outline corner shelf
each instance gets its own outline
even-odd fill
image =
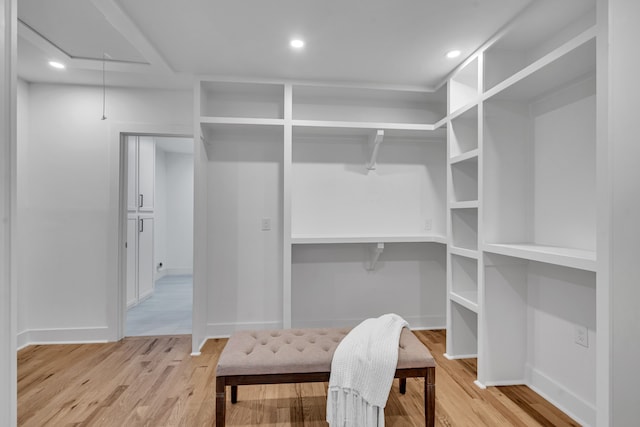
[[[464,248],[454,247],[450,247],[449,249],[450,253],[456,255],[461,256],[472,259],[476,259],[476,261],[479,257],[479,252],[475,250],[466,249]]]
[[[470,104],[475,102],[479,96],[480,92],[480,61],[479,56],[475,58],[457,70],[453,77],[450,79],[449,96],[450,101],[448,113],[453,113]]]
[[[597,268],[596,252],[588,250],[542,245],[531,243],[511,243],[509,244],[485,243],[482,249],[486,252],[529,260],[536,261],[583,270],[595,272]]]
[[[456,292],[452,291],[450,294],[450,299],[455,302],[464,307],[475,313],[478,313],[477,291],[460,291]]]
[[[468,200],[470,201],[456,202],[451,202],[450,205],[450,209],[467,209],[478,208],[479,204],[480,203],[476,200]]]
[[[589,29],[577,37],[566,43],[550,53],[489,90],[483,96],[483,100],[494,99],[511,101],[515,100],[520,101],[532,100],[550,93],[560,87],[564,87],[580,78],[595,72],[596,43],[595,38],[596,33],[595,29]]]
[[[456,164],[475,159],[477,159],[479,155],[479,151],[478,149],[474,149],[474,150],[469,151],[451,158],[450,160],[450,164],[452,165]]]

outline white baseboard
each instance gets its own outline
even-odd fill
[[[473,358],[477,358],[477,354],[467,354],[455,355],[451,355],[447,353],[444,353],[443,355],[446,359],[450,360],[469,359]]]
[[[167,270],[165,269],[161,269],[163,270],[156,270],[154,273],[154,282],[161,279],[166,276],[168,276]]]
[[[137,303],[135,305],[139,304],[145,300],[149,298],[153,295],[154,291],[154,289],[152,289],[143,294],[141,294],[138,299]]]
[[[17,334],[17,350],[20,350],[30,345],[29,338],[29,332],[30,331],[26,330]]]
[[[176,276],[193,275],[193,268],[163,268],[160,270],[156,270],[154,273],[154,282],[168,276]]]
[[[31,345],[62,344],[104,343],[109,341],[109,328],[105,327],[97,327],[93,328],[66,328],[44,329],[27,330],[19,333],[17,337],[18,341],[18,349]]]
[[[322,319],[300,320],[296,320],[293,322],[295,328],[316,328],[339,327],[351,327],[355,326],[364,320],[364,318],[345,318],[341,319]],[[409,316],[403,318],[409,323],[411,330],[431,330],[446,329],[446,320],[444,316]]]
[[[564,386],[558,383],[540,371],[534,368],[530,365],[526,365],[525,370],[525,375],[528,380],[526,384],[533,390],[564,412],[580,424],[586,427],[596,425],[596,409],[595,405],[585,400]]]
[[[227,338],[233,334],[233,332],[240,330],[267,329],[279,329],[283,328],[283,322],[279,321],[251,322],[208,323],[206,328],[205,337],[197,349],[201,350],[207,339]],[[444,329],[446,322],[444,316],[415,316],[405,318],[413,330],[427,330]],[[332,319],[330,320],[318,320],[296,321],[294,328],[312,328],[335,327],[351,327],[356,325],[365,319]]]
[[[527,382],[523,379],[517,379],[513,380],[491,381],[485,381],[483,384],[488,387],[491,386],[499,387],[502,386],[528,385],[527,384]]]
[[[487,389],[486,388],[486,385],[477,380],[475,380],[474,382],[474,386],[475,385],[479,388],[483,390]]]
[[[193,269],[191,268],[167,268],[163,270],[166,271],[166,275],[173,276],[188,275],[192,275],[193,273]]]
[[[206,336],[203,345],[206,339],[225,338],[229,337],[234,332],[239,330],[270,329],[282,329],[282,321],[267,321],[263,322],[246,322],[224,323],[207,323]]]

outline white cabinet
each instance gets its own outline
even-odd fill
[[[153,137],[135,136],[127,136],[128,165],[127,188],[127,207],[128,211],[127,230],[127,306],[135,305],[152,294],[154,281],[154,218],[153,214],[155,186],[155,143]]]
[[[134,305],[149,297],[153,293],[154,285],[154,217],[147,215],[136,215],[128,218],[127,225],[127,306],[129,307]]]
[[[126,296],[127,306],[131,306],[137,303],[138,297],[138,223],[137,217],[130,218],[127,219],[127,279]]]
[[[140,216],[138,220],[138,301],[142,300],[148,297],[152,294],[154,287],[154,218],[149,216]]]
[[[138,203],[139,211],[144,212],[151,212],[154,210],[155,188],[155,144],[152,137],[139,136],[138,140]]]
[[[153,212],[154,208],[155,190],[155,143],[153,137],[143,136],[127,136],[127,144],[128,160],[127,203],[129,212]]]

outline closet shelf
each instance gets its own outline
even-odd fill
[[[387,122],[369,122],[347,121],[335,121],[313,120],[292,120],[292,125],[299,127],[316,127],[339,128],[367,129],[376,130],[380,129],[387,130],[427,131],[432,131],[436,130],[436,126],[432,124],[393,123]]]
[[[284,119],[256,118],[234,117],[223,117],[201,116],[200,121],[201,125],[209,124],[213,125],[217,124],[224,125],[260,125],[283,126],[285,122]]]
[[[374,236],[354,235],[350,236],[346,235],[338,236],[301,235],[293,235],[291,239],[291,244],[329,244],[352,243],[437,243],[446,244],[446,237],[435,235],[386,235]]]
[[[484,244],[483,251],[487,252],[551,264],[595,272],[597,267],[596,256],[596,252],[593,251],[562,247],[542,245],[531,243],[521,243],[499,244],[493,243],[491,244]]]
[[[478,314],[477,291],[452,291],[450,294],[450,299],[455,302]]]
[[[477,160],[479,153],[479,149],[474,149],[469,151],[451,158],[450,160],[450,164],[455,164],[474,159],[475,160]]]
[[[450,120],[449,121],[453,120],[469,111],[470,110],[478,105],[480,97],[478,94],[473,100],[467,103],[449,114],[446,119]]]
[[[498,84],[484,94],[483,100],[494,99],[516,101],[529,101],[545,95],[578,79],[595,71],[596,42],[595,44],[596,29],[592,28],[584,32],[509,78]]]
[[[458,247],[450,246],[450,253],[468,258],[474,259],[478,259],[479,255],[478,256],[478,251],[470,249],[462,248]]]
[[[451,202],[450,204],[450,208],[453,209],[465,209],[478,208],[479,204],[477,200],[471,200],[469,201]]]

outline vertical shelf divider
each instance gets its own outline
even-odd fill
[[[291,84],[285,84],[284,91],[284,138],[283,184],[283,266],[282,270],[283,290],[283,328],[292,328],[292,281],[291,277],[292,269],[292,245],[291,241],[292,231],[291,221],[292,215],[292,162],[293,164],[292,149],[293,132],[292,128],[293,108],[293,89]]]

